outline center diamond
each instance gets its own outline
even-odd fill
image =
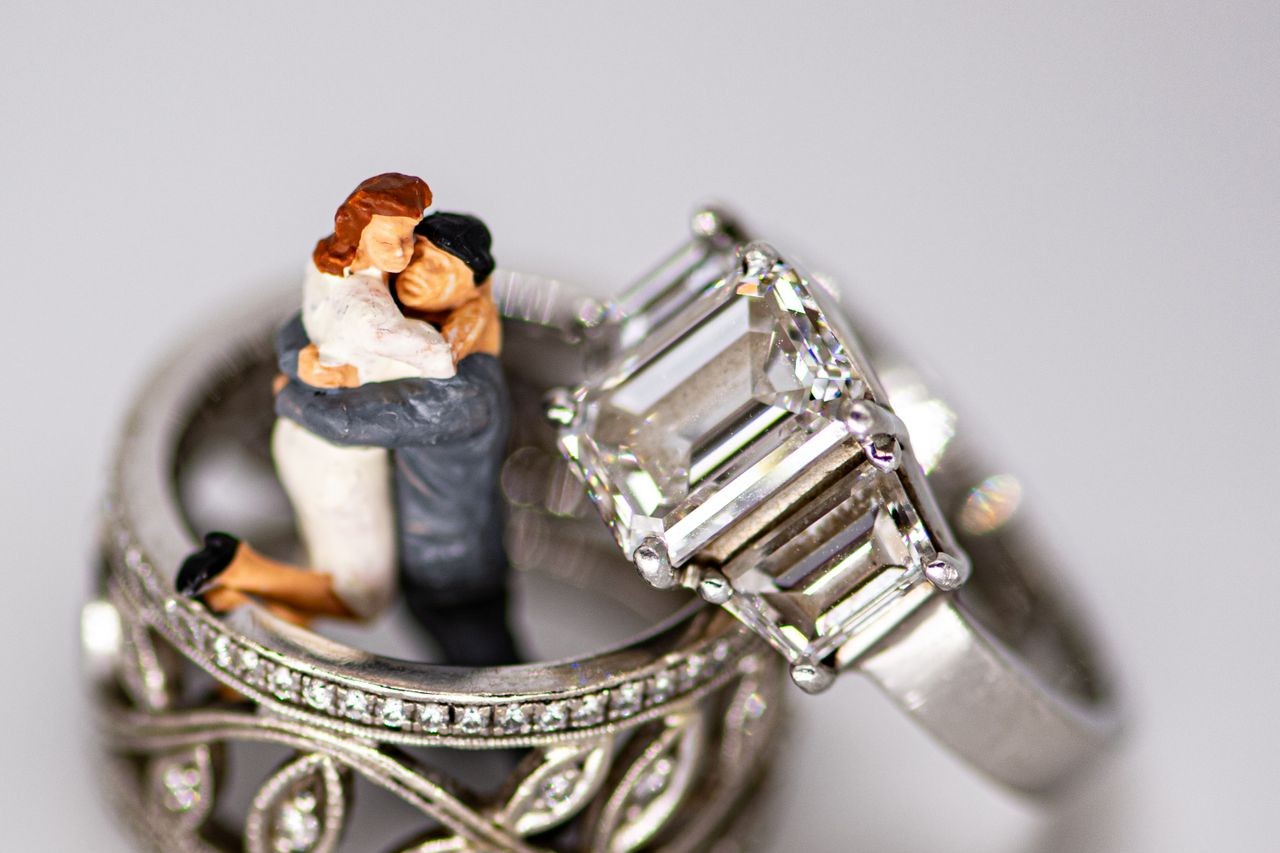
[[[585,481],[592,499],[644,580],[661,589],[683,584],[731,612],[789,659],[793,680],[807,692],[818,692],[933,593],[957,589],[969,572],[967,558],[958,550],[940,513],[912,445],[908,424],[893,409],[837,305],[765,243],[752,242],[738,250],[736,271],[692,295],[682,274],[667,282],[667,294],[624,295],[616,304],[639,306],[638,317],[616,317],[611,321],[644,331],[635,341],[620,335],[608,365],[573,392],[556,391],[548,399],[548,416],[561,425],[560,446]],[[950,435],[950,424],[930,451],[939,454]],[[684,304],[679,313],[649,307]]]
[[[628,555],[650,536],[662,540],[673,564],[680,565],[720,533],[765,502],[849,436],[834,414],[841,399],[862,397],[865,388],[844,345],[829,326],[821,302],[825,295],[815,291],[794,268],[780,261],[722,281],[574,393],[575,417],[561,435],[561,446],[581,472],[599,509]]]

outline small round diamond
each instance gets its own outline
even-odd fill
[[[164,770],[161,781],[165,789],[164,804],[168,810],[181,813],[191,810],[201,800],[201,774],[197,766],[186,764],[172,764]]]
[[[344,693],[343,706],[343,711],[345,715],[353,719],[364,719],[369,709],[369,698],[363,691],[349,689]]]
[[[295,677],[292,671],[284,667],[277,667],[272,674],[271,679],[272,690],[277,697],[282,700],[288,700],[292,698],[294,694],[294,681]]]
[[[566,803],[574,792],[578,782],[582,775],[580,769],[571,767],[547,778],[542,784],[539,791],[539,798],[545,806],[554,807]]]
[[[433,703],[422,706],[419,713],[419,721],[422,729],[429,733],[438,733],[447,728],[449,721],[449,709],[447,705]]]
[[[687,659],[680,670],[680,681],[682,689],[687,690],[698,684],[704,676],[707,665],[706,657],[697,653]]]
[[[399,728],[407,722],[407,718],[403,701],[397,698],[387,698],[382,700],[380,708],[380,714],[383,725],[393,728]]]
[[[652,677],[649,684],[648,703],[652,705],[665,702],[673,696],[676,691],[676,680],[674,674],[670,671],[664,671]]]
[[[579,727],[597,725],[603,720],[607,701],[607,694],[594,694],[581,697],[574,706],[572,716],[574,725]]]
[[[213,652],[215,661],[218,666],[224,669],[230,669],[234,659],[234,648],[231,639],[225,635],[219,635],[215,640],[213,644]]]
[[[498,725],[505,734],[517,734],[527,729],[529,721],[525,708],[519,705],[508,705],[499,709],[497,719]]]
[[[483,733],[488,725],[490,711],[489,707],[472,706],[461,709],[457,722],[457,726],[462,733],[470,735],[477,735]]]
[[[315,795],[310,792],[302,792],[287,802],[281,807],[276,819],[273,846],[276,853],[304,853],[313,849],[320,839],[322,824],[316,813],[317,803]]]
[[[568,703],[564,701],[549,702],[541,708],[536,718],[536,725],[539,730],[548,732],[562,730],[568,725],[570,712]]]
[[[675,763],[670,757],[663,757],[655,761],[652,766],[638,781],[633,791],[633,796],[641,802],[651,801],[665,791],[670,783],[675,767]]]
[[[613,694],[610,709],[610,718],[617,718],[629,717],[639,712],[643,706],[644,694],[643,684],[639,682],[631,682],[621,686]]]
[[[711,651],[711,656],[716,665],[720,666],[726,663],[729,659],[732,649],[731,645],[728,640],[722,639],[716,642]]]
[[[260,658],[257,652],[252,649],[246,648],[240,652],[240,666],[246,677],[251,677],[255,675],[258,669],[260,662]]]
[[[332,685],[318,680],[310,681],[305,690],[305,697],[308,703],[313,707],[320,710],[327,710],[332,704],[334,696],[334,689]]]
[[[209,630],[208,626],[199,618],[193,615],[188,615],[184,614],[182,618],[186,621],[187,628],[193,645],[198,651],[204,648],[208,638]]]

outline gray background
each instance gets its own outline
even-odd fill
[[[1122,664],[1134,718],[1123,753],[1057,813],[1042,814],[968,774],[859,680],[798,705],[798,725],[768,815],[774,849],[1184,851],[1270,849],[1278,796],[1276,549],[1280,246],[1279,9],[1276,3],[864,4],[318,4],[79,4],[6,4],[0,47],[0,236],[8,276],[0,322],[3,374],[4,678],[0,840],[5,850],[124,850],[85,771],[88,715],[74,673],[76,612],[86,584],[95,506],[120,416],[151,362],[221,309],[292,280],[339,199],[363,176],[393,168],[426,176],[443,206],[481,211],[493,226],[502,263],[555,273],[609,293],[674,243],[694,202],[713,196],[735,205],[762,232],[836,274],[865,311],[944,377],[960,406],[975,412],[1010,469],[1023,475]]]

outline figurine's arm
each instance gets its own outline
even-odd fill
[[[391,447],[420,446],[460,440],[483,432],[500,413],[500,366],[492,359],[471,358],[459,366],[458,375],[445,379],[409,379],[365,384],[358,387],[328,391],[308,386],[297,379],[297,353],[309,343],[296,318],[282,328],[278,338],[280,368],[290,379],[276,397],[276,413],[295,421],[316,435],[339,444]]]
[[[300,352],[311,344],[303,323],[300,312],[293,315],[278,331],[276,337],[276,351],[279,371],[294,380],[299,379],[298,367]]]
[[[385,282],[372,276],[356,275],[345,279],[333,312],[334,320],[328,324],[326,336],[321,343],[322,355],[344,361],[350,360],[360,366],[361,380],[365,382],[407,377],[438,378],[453,376],[455,369],[451,349],[439,331],[421,320],[404,316],[396,305]],[[404,366],[389,373],[367,373],[358,358],[372,355]],[[316,334],[308,319],[308,328]]]
[[[445,319],[441,326],[442,333],[452,348],[455,361],[460,362],[472,353],[484,353],[497,356],[500,351],[500,317],[497,307],[489,293],[488,284],[479,289],[475,297],[452,311]]]

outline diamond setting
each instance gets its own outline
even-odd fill
[[[513,740],[535,739],[633,718],[644,711],[678,701],[718,677],[734,654],[732,642],[722,637],[689,651],[688,657],[670,656],[660,667],[637,674],[635,680],[593,692],[534,702],[512,702],[490,705],[453,706],[445,701],[425,701],[420,695],[399,695],[344,685],[342,675],[309,667],[306,674],[265,654],[214,624],[206,626],[174,599],[165,609],[170,635],[195,646],[188,636],[192,623],[202,624],[200,652],[205,652],[221,681],[252,698],[268,698],[347,723],[390,729],[405,736],[509,738]]]
[[[332,705],[335,693],[334,686],[322,681],[313,679],[308,682],[304,689],[304,698],[311,707],[320,710],[328,710]]]
[[[650,705],[656,705],[665,703],[675,694],[677,687],[676,675],[670,671],[663,671],[652,677],[649,682],[646,702]]]
[[[679,682],[681,691],[691,689],[699,683],[703,678],[708,666],[707,657],[701,654],[694,654],[689,657],[679,669]]]
[[[575,790],[582,776],[582,771],[575,767],[571,767],[552,775],[544,781],[539,788],[538,803],[542,808],[553,809],[568,802]]]
[[[828,657],[880,611],[924,579],[924,567],[937,553],[898,475],[881,471],[865,461],[725,565],[723,569],[735,587],[735,594],[724,607],[771,642],[791,663],[816,663]]]
[[[820,295],[793,267],[781,263],[726,278],[574,392],[575,418],[560,434],[561,448],[588,484],[589,492],[628,556],[651,536],[663,541],[673,564],[679,565],[740,518],[755,509],[849,436],[835,413],[840,400],[862,396],[866,385],[854,370],[852,356],[827,322]]]
[[[379,716],[383,725],[390,728],[402,728],[408,721],[405,703],[400,698],[383,698],[379,706]]]
[[[344,694],[342,706],[344,715],[351,719],[364,721],[368,716],[370,704],[368,695],[362,691],[354,689],[347,689]]]
[[[573,703],[572,710],[572,722],[577,727],[587,727],[597,725],[603,721],[608,701],[608,693],[599,693],[582,696]]]
[[[622,345],[610,361],[572,393],[559,434],[560,446],[623,549],[651,585],[662,587],[680,582],[728,610],[790,660],[798,682],[812,692],[830,683],[833,661],[847,660],[917,606],[935,588],[953,590],[968,572],[964,557],[939,545],[935,533],[950,538],[935,511],[903,422],[883,403],[884,392],[831,295],[765,243],[751,243],[738,250],[738,270],[684,302],[681,311],[642,323],[647,335]],[[649,700],[658,704],[696,679],[701,662],[649,679]],[[610,720],[638,712],[625,684],[610,701]],[[707,668],[721,668],[713,653]]]
[[[530,731],[531,723],[529,711],[524,705],[507,705],[499,708],[497,715],[497,725],[505,734],[518,734]]]
[[[565,701],[553,701],[545,704],[540,710],[536,724],[539,731],[546,732],[560,731],[568,726],[570,715],[569,703]]]
[[[302,853],[313,850],[320,838],[323,827],[317,812],[318,803],[314,794],[309,791],[302,791],[282,805],[276,818],[273,848],[278,853]]]
[[[488,730],[491,713],[491,708],[484,706],[467,706],[455,710],[456,718],[456,726],[459,732],[465,735],[475,736],[484,734]]]
[[[437,734],[447,729],[450,719],[449,706],[432,702],[419,708],[419,724],[422,730],[430,734]]]
[[[609,718],[618,719],[633,716],[643,708],[645,694],[643,682],[631,682],[622,685],[613,692],[609,709]]]
[[[173,763],[164,769],[161,779],[165,794],[164,805],[170,811],[180,813],[192,810],[200,801],[203,795],[203,776],[199,767],[191,764]]]
[[[276,697],[282,701],[291,701],[296,694],[296,685],[297,675],[287,668],[281,666],[274,669],[270,679],[271,688]]]
[[[220,635],[214,640],[213,649],[215,663],[220,667],[224,669],[231,669],[234,659],[234,647],[229,637],[225,635]]]

